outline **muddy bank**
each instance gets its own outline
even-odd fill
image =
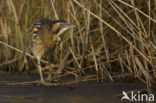
[[[48,87],[32,85],[18,85],[20,84],[14,85],[6,85],[4,84],[19,82],[17,83],[35,80],[39,80],[39,75],[37,74],[18,74],[14,73],[10,74],[6,73],[0,73],[0,103],[120,103],[121,101],[122,93],[123,89],[124,91],[139,90],[145,89],[147,87],[142,83],[127,83],[111,82],[107,81],[101,84],[98,84],[94,81],[86,82],[82,82],[77,84],[73,84],[64,86],[54,86]]]

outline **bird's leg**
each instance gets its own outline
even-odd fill
[[[38,59],[38,67],[41,80],[42,81],[44,81],[43,74],[42,75],[42,70],[41,66],[40,59]]]
[[[44,79],[41,66],[40,59],[38,59],[38,67],[41,80],[40,80],[39,84],[41,84],[45,86],[49,86],[51,84],[44,80]]]
[[[55,78],[53,78],[54,76],[54,74],[52,74],[52,67],[50,65],[48,77],[47,76],[46,81],[53,82],[57,82],[59,81]]]
[[[51,56],[49,56],[48,59],[49,63],[48,61],[49,69],[49,73],[47,78],[45,79],[50,82],[52,81],[52,67],[50,61],[51,63]]]
[[[52,81],[52,76],[51,72],[52,74],[51,66],[49,66],[49,73],[47,78],[45,79],[50,82]]]
[[[48,56],[48,63],[49,67],[48,65],[49,69],[49,73],[46,79],[46,81],[52,82],[56,82],[55,78],[54,80],[53,77],[53,73],[52,75],[53,71],[53,66],[51,64],[52,60],[52,56]]]

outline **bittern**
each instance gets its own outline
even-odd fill
[[[54,50],[58,44],[63,40],[61,39],[65,36],[64,35],[69,28],[75,26],[72,24],[70,24],[63,20],[60,20],[52,21],[49,19],[37,19],[37,21],[36,19],[32,25],[31,32],[31,43],[33,55],[36,57],[38,65],[37,64],[40,76],[40,83],[44,85],[48,85],[49,83],[45,80],[43,76],[42,69],[40,61],[43,56],[50,51]]]

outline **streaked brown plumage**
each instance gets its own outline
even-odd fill
[[[65,21],[61,20],[52,21],[48,19],[37,19],[37,21],[36,19],[32,25],[31,32],[30,38],[31,36],[30,44],[31,42],[30,46],[31,44],[32,51],[35,57],[37,58],[38,62],[38,67],[41,79],[41,83],[44,85],[48,85],[49,83],[44,80],[41,67],[40,63],[40,59],[43,58],[41,57],[50,51],[54,50],[56,47],[61,41],[61,40],[63,37],[65,33],[69,28],[70,27],[74,26],[71,24],[66,23]]]

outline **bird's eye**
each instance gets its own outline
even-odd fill
[[[60,28],[64,28],[65,27],[64,23],[60,23]]]

